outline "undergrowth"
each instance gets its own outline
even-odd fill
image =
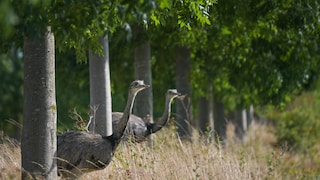
[[[287,146],[287,156],[285,156],[286,166],[284,170],[289,176],[298,177],[301,179],[320,179],[320,145],[319,141],[320,137],[320,113],[319,109],[320,103],[320,91],[315,91],[311,92],[304,92],[291,103],[282,111],[271,108],[267,110],[267,117],[274,120],[275,126],[275,134],[277,137],[276,146]]]
[[[276,140],[273,127],[253,125],[248,132],[248,141],[244,144],[237,144],[233,139],[233,125],[228,125],[228,144],[226,148],[219,148],[215,143],[208,144],[208,140],[203,140],[195,135],[193,142],[185,142],[180,140],[173,129],[165,128],[154,136],[151,145],[147,142],[139,144],[128,143],[128,142],[120,144],[110,165],[105,169],[88,173],[82,176],[79,180],[92,179],[102,180],[107,179],[187,179],[193,180],[202,179],[224,179],[222,180],[235,179],[318,179],[320,174],[310,173],[309,168],[305,163],[300,164],[299,161],[303,161],[304,156],[300,154],[294,154],[287,146],[274,146]],[[8,138],[2,137],[0,143],[0,179],[20,179],[20,148],[18,143]]]

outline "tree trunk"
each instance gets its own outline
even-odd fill
[[[208,97],[203,96],[199,98],[198,103],[198,126],[200,133],[201,134],[207,136],[208,140],[211,142],[213,139],[214,135],[213,130],[214,126],[213,125],[214,121],[213,114],[213,106],[212,89],[212,85],[213,84],[209,83],[208,90]]]
[[[143,118],[148,116],[150,122],[153,122],[153,105],[152,82],[151,60],[151,56],[150,41],[148,40],[144,41],[141,37],[145,37],[142,35],[145,34],[143,27],[137,25],[134,29],[134,38],[136,42],[140,42],[135,46],[134,55],[134,65],[135,79],[138,80],[144,80],[145,84],[151,85],[150,86],[150,87],[139,93],[136,97],[134,109],[134,114],[138,116]]]
[[[227,129],[227,122],[224,111],[224,104],[221,102],[215,99],[214,102],[213,109],[214,107],[214,127],[216,139],[217,143],[224,147],[227,145],[226,139],[227,137],[226,133]]]
[[[198,103],[198,127],[201,135],[208,135],[209,132],[210,134],[210,112],[209,114],[210,109],[209,105],[209,101],[205,96],[204,98],[203,96],[199,98]]]
[[[176,55],[176,87],[178,91],[182,94],[186,94],[188,96],[181,101],[176,101],[176,106],[177,118],[175,122],[177,127],[177,131],[180,137],[184,139],[191,140],[192,134],[192,114],[191,93],[190,76],[191,72],[190,65],[190,49],[184,46],[178,46],[175,53]]]
[[[112,104],[111,93],[110,80],[109,57],[108,36],[106,35],[105,37],[99,38],[99,42],[103,47],[103,55],[94,54],[92,51],[89,51],[89,65],[90,87],[90,95],[91,117],[91,122],[89,127],[89,131],[100,134],[104,136],[109,136],[113,133],[112,128]]]
[[[236,140],[241,143],[245,143],[246,141],[247,122],[247,114],[245,109],[241,110],[237,110],[235,113],[235,130]]]
[[[254,121],[254,109],[253,105],[252,106],[251,104],[247,110],[247,129],[249,129],[252,125]]]
[[[22,179],[38,178],[41,179],[57,179],[57,167],[55,158],[57,149],[56,144],[56,130],[57,112],[55,86],[55,53],[54,36],[49,26],[41,40],[30,39],[25,36],[24,45],[24,117],[22,137],[21,147],[22,163],[22,167],[24,170],[22,173]]]

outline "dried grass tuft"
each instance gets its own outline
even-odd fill
[[[285,147],[277,147],[274,145],[276,141],[272,128],[265,126],[254,126],[249,130],[246,144],[238,144],[234,141],[233,126],[228,124],[228,146],[222,150],[218,145],[199,138],[196,133],[192,143],[182,141],[178,138],[174,129],[166,128],[153,136],[153,142],[150,147],[147,142],[139,144],[126,143],[122,143],[117,150],[115,156],[109,166],[103,170],[87,173],[80,178],[81,180],[90,179],[102,180],[107,179],[115,180],[120,179],[135,179],[139,180],[160,179],[221,179],[225,180],[244,179],[291,179],[297,177],[289,174],[287,162],[289,158],[291,164],[299,161],[300,156],[290,154]],[[20,179],[20,170],[21,160],[20,145],[15,141],[6,137],[0,137],[0,179]],[[302,173],[300,177],[304,177]]]

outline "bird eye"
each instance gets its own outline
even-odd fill
[[[139,82],[135,81],[132,85],[132,87],[138,87],[139,86]]]

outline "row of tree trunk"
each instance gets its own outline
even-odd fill
[[[24,170],[22,174],[22,179],[36,178],[57,179],[56,152],[57,148],[56,143],[56,135],[57,113],[55,87],[55,49],[54,36],[49,26],[40,39],[36,39],[25,37],[24,47],[24,118],[21,148],[22,158],[22,166]],[[92,110],[92,122],[91,131],[107,136],[112,135],[112,117],[109,62],[108,37],[100,37],[99,41],[103,48],[103,56],[89,51],[90,85],[90,103]],[[193,122],[191,97],[192,93],[190,81],[191,68],[190,65],[190,48],[183,46],[177,46],[175,50],[176,58],[176,87],[179,92],[188,96],[184,100],[176,102],[176,106],[177,116],[175,121],[180,138],[191,140],[192,134],[192,127],[196,126],[195,120]],[[212,100],[203,97],[199,99],[199,128],[201,132],[214,132],[213,136],[217,138],[224,145],[226,138],[226,127],[227,121],[225,117],[223,103],[217,101],[213,101],[214,113],[210,110]],[[134,60],[135,58],[135,79],[144,80],[146,84],[152,84],[151,63],[151,53],[150,42],[147,40],[138,45],[135,49]],[[149,115],[151,122],[153,118],[153,103],[152,87],[137,96],[134,110],[135,114],[141,117],[145,117]],[[242,120],[236,120],[236,133],[241,141],[245,141],[245,133],[247,125],[249,122],[244,116],[242,111],[242,116],[236,113],[236,117],[241,117]],[[139,33],[143,33],[143,27],[137,27],[135,30],[135,38],[140,37]]]
[[[235,140],[240,143],[245,143],[247,139],[246,136],[248,130],[252,124],[254,120],[254,112],[253,105],[246,109],[235,110],[233,115],[226,116],[225,112],[224,103],[211,97],[207,98],[208,97],[200,97],[198,101],[198,129],[200,134],[215,140],[221,147],[225,147],[227,144],[227,127],[229,120],[234,124],[234,128]]]

